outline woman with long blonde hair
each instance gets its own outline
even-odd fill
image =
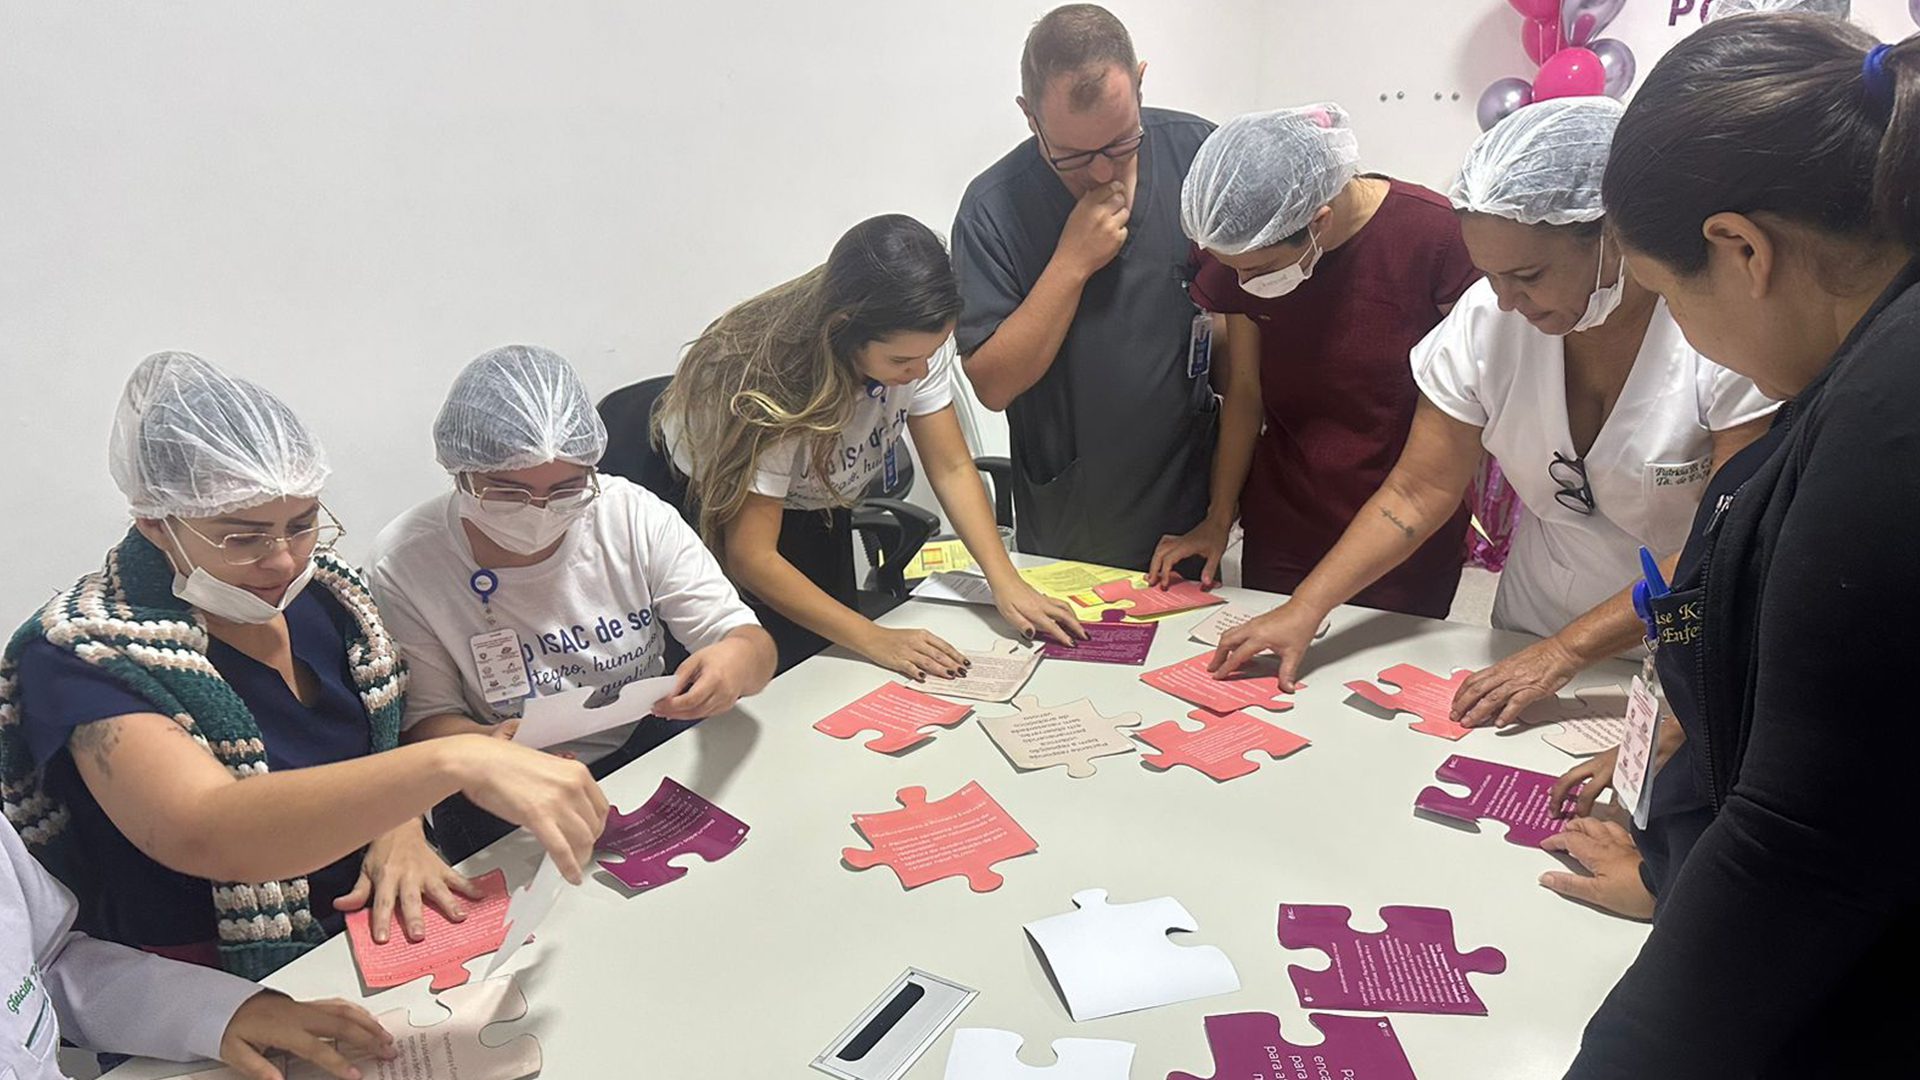
[[[933,231],[906,215],[885,215],[858,223],[839,240],[825,264],[738,305],[712,324],[689,349],[655,413],[655,438],[688,481],[688,503],[703,538],[743,590],[779,646],[782,670],[833,642],[917,680],[961,675],[967,663],[960,651],[927,630],[882,628],[856,611],[850,508],[876,477],[890,477],[906,458],[900,435],[908,432],[942,508],[990,583],[999,612],[1024,637],[1045,634],[1066,643],[1085,634],[1065,603],[1042,596],[1019,578],[999,540],[992,509],[953,410],[953,332],[961,303],[947,251]]]

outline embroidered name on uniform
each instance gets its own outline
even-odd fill
[[[7,999],[7,1007],[10,1013],[19,1014],[21,1006],[32,992],[34,985],[34,973],[29,973],[23,980],[21,984]]]

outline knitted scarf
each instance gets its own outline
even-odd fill
[[[69,811],[47,792],[25,741],[17,681],[19,654],[31,642],[43,639],[93,664],[177,723],[239,780],[269,772],[264,745],[252,712],[206,657],[209,636],[202,615],[172,594],[173,569],[163,553],[134,529],[107,557],[105,566],[55,597],[15,633],[0,657],[0,804],[28,846],[49,870],[83,898],[99,888],[97,873],[66,829]],[[326,933],[311,913],[308,882],[304,877],[259,883],[211,882],[222,967],[235,974],[257,980],[323,941]],[[327,554],[316,555],[313,581],[329,590],[357,625],[346,643],[351,674],[367,714],[375,753],[396,745],[407,677],[405,666],[380,621],[373,601],[358,573]]]

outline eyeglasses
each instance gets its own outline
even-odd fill
[[[1053,156],[1052,150],[1036,118],[1034,122],[1035,131],[1048,161],[1056,171],[1070,172],[1090,166],[1096,157],[1104,157],[1113,161],[1122,161],[1138,153],[1144,139],[1144,128],[1114,141],[1099,149],[1058,156]]]
[[[323,551],[331,551],[346,531],[322,503],[318,508],[329,520],[282,535],[264,532],[236,532],[217,540],[201,532],[184,519],[174,518],[182,527],[219,552],[223,563],[232,566],[252,566],[264,560],[280,547],[307,555]]]
[[[1583,458],[1570,458],[1556,451],[1549,467],[1549,476],[1560,489],[1554,494],[1556,499],[1563,507],[1583,515],[1591,515],[1595,510],[1595,502]]]
[[[562,513],[578,510],[592,503],[601,494],[596,474],[589,473],[583,485],[554,490],[543,496],[536,496],[524,488],[504,486],[474,487],[471,477],[463,476],[461,482],[465,489],[492,509],[502,513],[514,513],[529,507],[538,507]]]

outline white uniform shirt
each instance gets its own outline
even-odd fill
[[[258,985],[221,971],[168,959],[71,931],[78,909],[75,898],[30,855],[11,825],[0,821],[0,1080],[49,1080],[62,1076],[56,1052],[62,1037],[91,1051],[142,1055],[183,1062],[216,1057],[227,1026],[241,1005],[262,990]]]
[[[927,376],[899,386],[870,386],[856,405],[851,423],[841,434],[826,480],[815,474],[808,440],[786,438],[765,450],[757,464],[752,490],[756,494],[783,500],[786,509],[818,510],[847,504],[878,476],[884,475],[890,455],[897,463],[906,461],[905,448],[896,449],[910,416],[928,415],[952,405],[956,360],[951,338],[930,357]],[[685,475],[696,476],[697,462],[674,423],[664,422],[661,428],[676,467]]]
[[[535,694],[546,695],[578,687],[620,686],[664,672],[662,622],[691,653],[712,644],[739,627],[758,624],[699,537],[674,509],[637,484],[600,474],[601,495],[569,530],[556,552],[537,566],[494,570],[499,585],[484,606],[469,579],[477,569],[452,492],[424,502],[391,523],[374,541],[367,574],[385,624],[411,668],[403,728],[431,716],[456,712],[486,724],[520,715],[521,703],[489,703],[482,691],[470,641],[497,626],[517,631]],[[590,763],[621,746],[634,727],[627,725],[559,747]]]
[[[1566,508],[1554,495],[1561,489],[1548,474],[1555,452],[1575,459],[1566,403],[1564,338],[1540,333],[1518,312],[1501,312],[1491,285],[1483,279],[1467,290],[1451,313],[1412,351],[1413,374],[1426,399],[1454,418],[1482,429],[1482,446],[1495,457],[1524,507],[1495,599],[1494,626],[1549,636],[1638,578],[1637,550],[1643,545],[1662,558],[1681,549],[1712,467],[1712,433],[1750,422],[1778,408],[1747,380],[1709,361],[1689,347],[1663,301],[1659,302],[1624,388],[1584,460],[1595,506],[1591,516]]]

